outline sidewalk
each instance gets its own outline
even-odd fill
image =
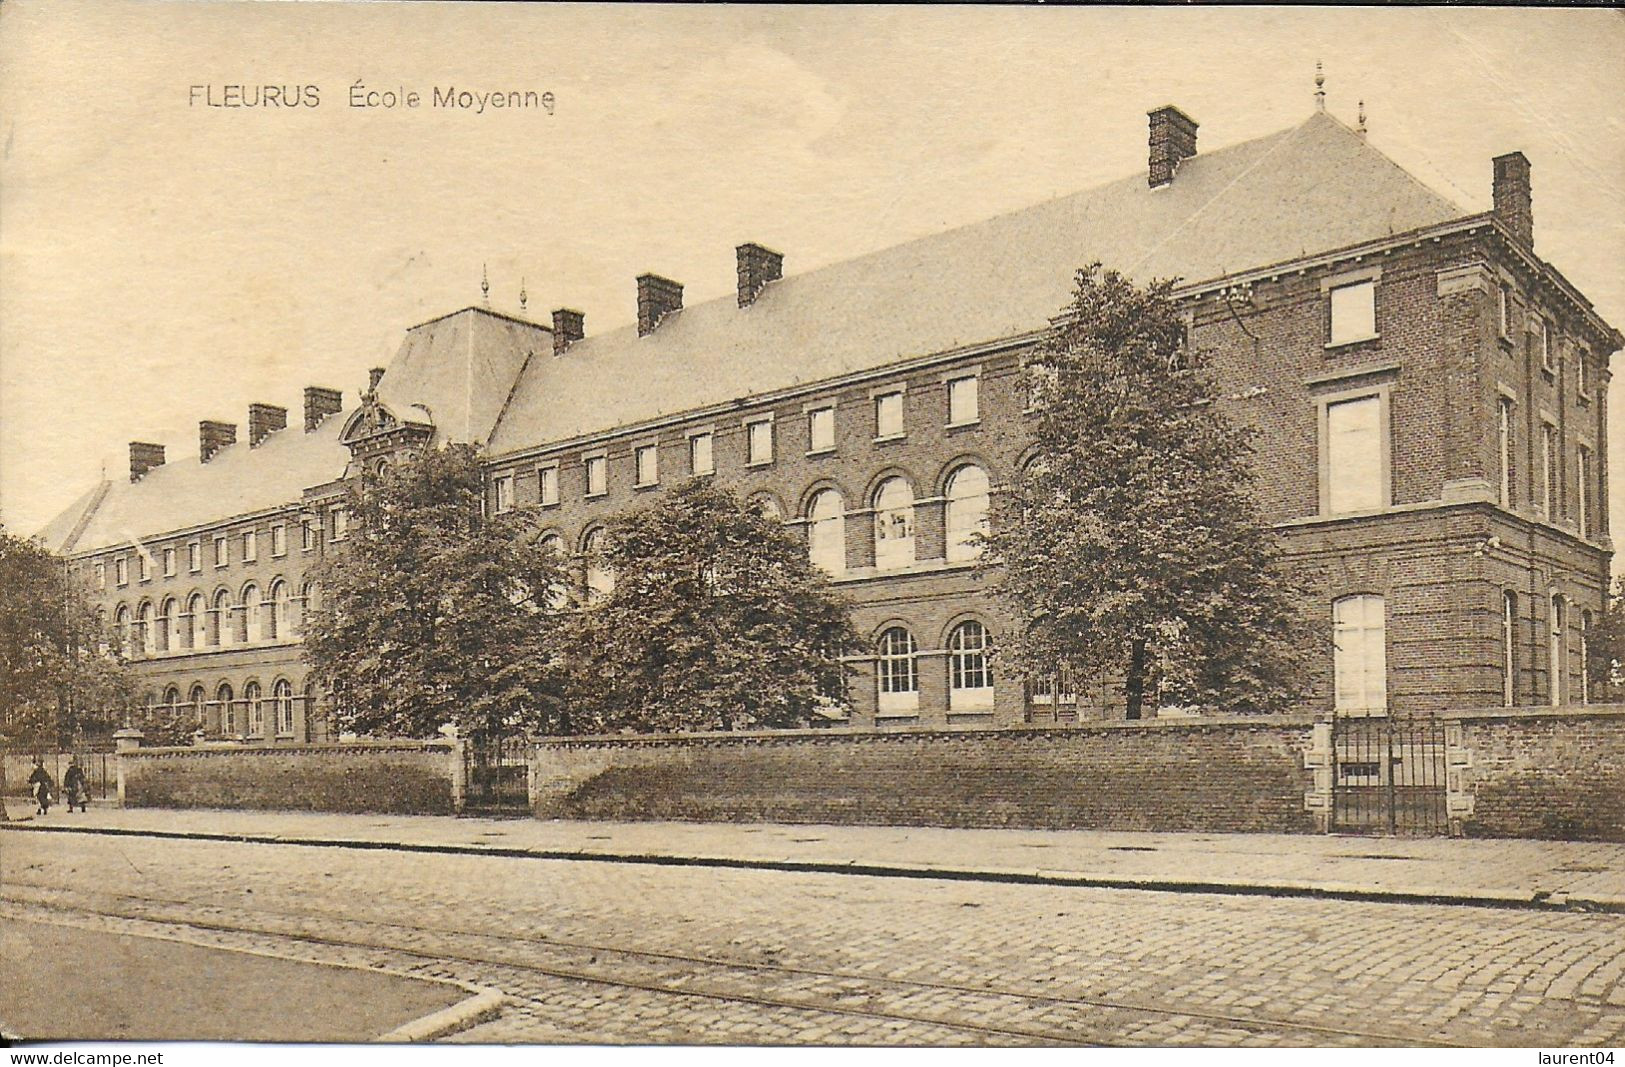
[[[748,824],[566,822],[514,819],[137,809],[93,805],[88,814],[55,809],[43,819],[33,817],[33,804],[13,798],[8,809],[14,821],[0,825],[0,832],[84,832],[570,859],[1060,884],[1161,890],[1330,896],[1401,901],[1422,900],[1513,907],[1571,907],[1625,912],[1625,844],[1519,841],[1249,834],[1199,834]]]

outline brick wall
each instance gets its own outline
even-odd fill
[[[128,807],[205,808],[416,814],[451,814],[454,810],[455,777],[459,767],[456,747],[444,742],[381,742],[297,746],[202,749],[152,749],[122,754],[122,798]]]
[[[685,737],[554,740],[538,745],[532,783],[535,813],[543,818],[650,819],[1143,830],[1312,832],[1315,824],[1303,801],[1313,779],[1302,758],[1310,743],[1310,721],[1294,719],[1152,720],[1137,723],[1106,722],[1065,729],[868,733],[820,731],[777,734],[716,734]]]
[[[1461,772],[1465,791],[1472,796],[1472,810],[1463,823],[1468,836],[1625,841],[1625,706],[1593,706],[1555,709],[1513,709],[1461,714],[1463,744],[1468,760]]]

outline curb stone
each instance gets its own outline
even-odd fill
[[[14,822],[0,824],[0,831],[77,834],[268,844],[451,855],[473,855],[546,860],[870,876],[1015,884],[1053,885],[1086,888],[1249,896],[1267,896],[1554,911],[1580,910],[1625,913],[1625,898],[1602,896],[1584,898],[1542,891],[1483,889],[1468,892],[1435,886],[1393,891],[1360,884],[1238,879],[1206,881],[1149,876],[1092,876],[1085,873],[1051,869],[974,868],[937,867],[903,862],[888,863],[860,860],[804,860],[541,848],[478,844],[390,842],[367,839],[303,837],[289,835],[41,825]]]

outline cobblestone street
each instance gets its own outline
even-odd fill
[[[1319,1045],[1437,1044],[1610,1046],[1625,1043],[1625,920],[1620,915],[908,879],[64,834],[0,834],[0,914],[465,982],[502,991],[509,999],[499,1017],[451,1036],[454,1041],[928,1044]]]

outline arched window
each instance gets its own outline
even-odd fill
[[[877,646],[877,663],[878,709],[881,713],[917,711],[919,697],[917,647],[914,638],[907,629],[899,626],[889,628],[881,634]]]
[[[163,699],[164,713],[172,718],[178,714],[180,706],[180,692],[176,686],[172,685],[165,690]]]
[[[551,532],[544,535],[539,539],[538,546],[546,554],[555,558],[562,558],[564,554],[564,542],[562,536],[557,533]]]
[[[253,737],[260,737],[264,735],[264,712],[260,688],[257,682],[250,682],[245,685],[243,692],[243,702],[245,706],[247,715],[247,733]]]
[[[190,691],[189,699],[192,721],[197,729],[206,729],[206,693],[204,687],[200,684],[195,684]]]
[[[844,519],[844,506],[840,493],[832,488],[818,491],[809,502],[807,513],[809,524],[808,531],[809,557],[812,563],[820,567],[833,577],[846,573],[846,553]]]
[[[292,736],[294,728],[294,714],[293,691],[291,683],[284,679],[276,682],[273,689],[276,719],[276,729],[279,736]]]
[[[229,683],[222,683],[218,688],[216,696],[221,734],[236,736],[239,732],[239,724],[233,691]]]
[[[176,601],[171,597],[166,597],[159,605],[155,629],[156,649],[160,652],[167,652],[180,645],[177,632],[178,624]]]
[[[303,692],[303,705],[305,727],[303,736],[306,741],[316,740],[317,724],[319,720],[319,709],[317,689],[314,679],[309,679],[305,684]]]
[[[981,555],[982,547],[978,539],[987,532],[990,501],[988,476],[983,468],[972,463],[956,469],[949,479],[946,489],[946,558],[951,561],[973,560]]]
[[[993,676],[988,656],[991,650],[989,636],[984,625],[976,620],[967,620],[954,627],[949,636],[950,697],[949,711],[989,711],[993,706]]]
[[[242,588],[241,605],[243,618],[241,635],[244,642],[250,645],[259,642],[262,638],[261,614],[262,606],[259,589],[255,583],[249,583]]]
[[[549,585],[543,606],[550,611],[561,611],[570,605],[570,588],[564,582],[554,582]],[[566,554],[564,538],[556,532],[550,532],[543,535],[537,542],[538,546],[543,554],[555,560],[562,560]]]
[[[1386,684],[1385,601],[1380,595],[1356,595],[1339,599],[1333,604],[1335,704],[1338,710],[1371,713],[1385,712],[1387,705]]]
[[[267,602],[267,609],[265,613],[266,637],[271,640],[284,639],[292,635],[291,620],[291,598],[288,585],[284,580],[278,579],[270,587]]]
[[[211,644],[220,647],[231,647],[235,642],[235,624],[232,615],[231,595],[228,590],[222,589],[217,592],[209,625],[210,629]]]
[[[186,637],[187,647],[195,649],[205,647],[208,643],[208,624],[207,602],[201,593],[195,593],[188,599]]]
[[[1548,683],[1550,704],[1555,707],[1563,705],[1567,687],[1567,675],[1565,628],[1565,603],[1561,594],[1553,594],[1550,600],[1550,641]]]
[[[319,605],[320,591],[318,583],[312,579],[301,584],[298,602],[296,627],[301,634],[306,631],[311,614]]]
[[[881,570],[901,568],[915,562],[915,531],[913,493],[906,481],[898,476],[885,479],[877,488],[872,502],[875,512],[875,567]]]
[[[115,610],[113,638],[121,654],[128,655],[132,652],[135,646],[131,629],[131,614],[127,605],[121,605]]]
[[[1517,594],[1510,590],[1503,592],[1501,625],[1502,641],[1503,704],[1510,707],[1516,704],[1517,658]]]
[[[770,493],[758,493],[750,498],[747,502],[747,506],[765,519],[776,521],[782,520],[782,510],[777,500]]]
[[[585,557],[585,582],[589,602],[596,602],[610,595],[614,588],[614,575],[604,555],[607,549],[607,534],[601,526],[589,532],[583,540],[583,553]]]
[[[137,636],[136,646],[141,654],[151,656],[155,651],[155,640],[152,622],[152,605],[148,602],[144,602],[138,607],[136,624]]]
[[[1581,613],[1579,637],[1580,667],[1580,703],[1585,704],[1590,702],[1590,655],[1589,640],[1593,622],[1592,612],[1585,610]]]

